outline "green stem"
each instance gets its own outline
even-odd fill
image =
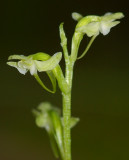
[[[65,160],[71,160],[71,132],[70,128],[71,112],[71,91],[72,85],[73,69],[73,64],[71,60],[70,62],[70,58],[67,64],[66,62],[66,81],[69,87],[69,90],[71,90],[67,93],[62,93],[63,97],[63,111],[64,127],[64,146],[65,156]]]
[[[70,93],[66,95],[64,93],[63,98],[63,111],[64,127],[64,144],[65,156],[65,160],[71,160],[71,136],[70,125],[71,109],[71,95]]]

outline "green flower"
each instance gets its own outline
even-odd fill
[[[87,16],[82,18],[80,14],[79,13],[77,17],[77,13],[73,13],[72,16],[74,19],[79,20],[79,21],[76,27],[76,31],[78,32],[87,34],[88,37],[94,36],[99,34],[100,33],[104,34],[102,35],[107,35],[110,31],[110,29],[120,23],[120,21],[116,21],[116,19],[120,19],[124,17],[123,13],[120,12],[116,13],[107,13],[103,16]]]
[[[17,68],[20,73],[25,75],[29,70],[30,72],[30,74],[33,75],[37,74],[37,71],[41,72],[44,71],[49,71],[55,68],[59,63],[62,57],[62,53],[60,52],[59,52],[55,54],[51,57],[47,54],[45,53],[39,53],[28,56],[20,55],[13,55],[8,58],[8,60],[18,60],[18,62],[7,62],[7,64],[13,67]]]

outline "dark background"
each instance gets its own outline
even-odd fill
[[[120,11],[124,13],[125,17],[118,26],[112,28],[110,33],[106,36],[100,35],[95,41],[92,47],[84,58],[76,62],[74,73],[72,100],[72,115],[79,117],[81,119],[79,123],[72,131],[72,152],[73,160],[129,160],[129,54],[128,45],[129,33],[128,4],[126,0],[118,1],[114,1],[110,0],[106,1],[99,0],[95,1],[77,0],[71,1],[65,0],[56,0],[52,1],[40,0],[8,0],[1,2],[0,25],[0,89],[1,93],[0,100],[0,160],[54,160],[54,159],[46,132],[36,126],[31,111],[34,108],[42,101],[49,101],[60,108],[61,108],[61,95],[59,89],[55,95],[46,92],[40,87],[29,73],[24,76],[19,74],[17,70],[6,65],[8,56],[14,54],[20,54],[27,55],[42,51],[52,55],[56,52],[61,51],[58,27],[61,22],[65,22],[64,27],[70,44],[76,22],[73,21],[70,14],[75,11],[85,15],[95,14],[98,15],[102,15],[107,12],[116,12]],[[90,39],[86,38],[82,43],[80,52],[83,50],[86,43]],[[43,80],[49,85],[44,74]]]

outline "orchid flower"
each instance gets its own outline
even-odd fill
[[[31,55],[27,56],[21,55],[13,55],[9,56],[8,60],[18,60],[18,62],[7,62],[7,64],[17,69],[20,73],[24,75],[29,71],[30,71],[30,74],[33,75],[38,82],[43,88],[52,93],[55,93],[56,89],[56,79],[52,71],[59,63],[62,57],[62,53],[60,52],[57,53],[52,56],[52,57],[45,53],[38,53]],[[46,87],[42,81],[39,77],[37,71],[40,72],[46,71],[52,83],[53,89],[52,91]]]
[[[37,71],[41,72],[44,71],[49,71],[55,68],[59,63],[61,59],[62,55],[62,54],[63,53],[59,52],[55,54],[51,57],[47,54],[43,53],[39,53],[32,55],[28,56],[20,55],[15,55],[9,56],[8,60],[20,60],[17,62],[7,62],[7,64],[13,67],[17,68],[20,73],[25,75],[28,72],[26,71],[30,71],[31,76],[32,75],[37,74]],[[47,61],[46,59],[47,57]]]
[[[61,117],[59,108],[58,108],[54,106],[48,102],[41,102],[43,103],[39,104],[38,108],[33,110],[33,113],[36,119],[35,120],[37,126],[41,128],[46,128],[44,129],[48,132],[50,139],[51,145],[54,153],[57,158],[59,157],[58,152],[58,148],[61,155],[63,159],[64,155],[64,150],[63,135],[64,119]],[[72,128],[79,122],[79,118],[71,117],[70,122],[70,128]]]
[[[54,153],[57,158],[59,157],[59,151],[62,158],[63,160],[64,158],[64,152],[63,135],[63,128],[60,116],[60,110],[52,105],[48,102],[42,102],[38,107],[38,108],[36,111],[34,108],[33,113],[36,118],[36,125],[41,128],[45,128],[48,133],[48,134],[50,138],[51,145]]]
[[[120,19],[124,17],[124,14],[120,12],[115,13],[111,13],[109,12],[105,14],[102,16],[91,15],[83,17],[81,14],[75,12],[73,13],[72,14],[72,18],[78,22],[76,26],[75,31],[72,42],[72,57],[74,57],[76,59],[81,59],[86,54],[96,37],[101,33],[104,35],[106,35],[110,32],[111,28],[115,26],[121,22],[115,20]],[[91,37],[91,39],[86,47],[86,48],[83,53],[82,53],[80,57],[77,57],[77,54],[80,43],[84,35],[85,34],[89,37]],[[73,51],[76,50],[76,53]]]
[[[77,20],[78,21],[79,21],[76,27],[76,31],[79,32],[86,33],[88,37],[95,36],[93,35],[98,35],[100,33],[104,34],[102,35],[107,35],[110,31],[110,29],[120,23],[120,21],[115,21],[116,19],[120,19],[124,17],[123,13],[119,12],[117,13],[107,13],[103,15],[105,16],[98,16],[90,15],[92,16],[81,17],[83,16],[77,13],[73,13],[72,15],[73,19]]]

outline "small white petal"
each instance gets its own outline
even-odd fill
[[[100,32],[104,35],[106,35],[110,32],[110,28],[112,28],[108,26],[106,22],[101,22],[100,27]]]
[[[31,76],[32,75],[37,74],[37,70],[35,64],[33,64],[32,66],[31,64],[30,71]]]
[[[27,71],[26,69],[22,68],[21,68],[18,66],[18,62],[7,62],[7,64],[17,69],[20,73],[25,75]]]
[[[18,71],[22,74],[25,75],[26,74],[28,70],[21,68],[17,67]]]
[[[95,35],[99,33],[99,29],[100,23],[98,22],[92,22],[84,26],[77,28],[77,31],[81,32],[86,33],[88,37],[94,36]]]
[[[120,23],[119,21],[110,22],[106,21],[108,22],[105,21],[102,21],[100,27],[100,31],[103,35],[107,35],[110,31],[110,29]]]

